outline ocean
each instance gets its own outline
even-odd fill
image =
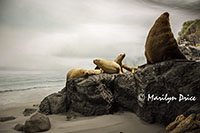
[[[38,99],[41,100],[46,96],[54,92],[58,92],[60,90],[65,87],[66,81],[66,73],[62,72],[54,71],[0,71],[0,106],[3,107],[2,105],[17,104],[22,104],[24,103],[38,101]],[[40,103],[35,103],[38,104]]]

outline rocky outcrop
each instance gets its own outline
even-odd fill
[[[200,73],[199,69],[200,67],[200,63],[190,61],[182,60],[170,60],[172,61],[167,61],[151,65],[142,66],[137,69],[134,74],[126,74],[118,76],[115,80],[115,93],[114,93],[117,103],[126,108],[135,112],[142,119],[148,122],[155,122],[162,123],[166,125],[173,121],[177,115],[181,114],[189,108],[200,100],[200,78],[199,80]],[[184,96],[190,95],[187,97],[195,96],[197,100],[193,101],[179,101],[180,94]],[[153,100],[152,96],[166,99],[172,97],[178,98],[174,101],[164,100]]]
[[[196,61],[200,61],[200,19],[199,19],[192,21],[188,21],[184,23],[182,29],[179,33],[178,41],[179,45],[179,48],[182,53],[186,56],[188,60]]]
[[[177,116],[176,120],[168,125],[166,128],[166,130],[171,132],[172,133],[180,133],[191,132],[195,132],[200,129],[200,114],[190,114],[189,116],[185,118],[183,115]]]
[[[195,61],[200,61],[200,46],[198,47],[197,47],[190,45],[180,44],[179,47],[180,51],[186,56],[188,60]]]
[[[185,116],[181,114],[182,115],[177,116],[175,120],[176,121],[171,122],[166,128],[167,131],[170,131],[176,128],[177,126],[178,125],[179,125],[181,121],[185,120]]]
[[[186,118],[187,117],[191,114],[200,114],[200,103],[197,103],[195,104],[186,110],[183,114]]]
[[[53,113],[50,108],[52,103],[50,102],[58,101],[55,103],[65,104],[65,108],[60,112],[65,112],[69,110],[71,111],[78,112],[86,116],[99,115],[107,114],[112,113],[118,110],[118,108],[129,110],[136,113],[143,120],[151,123],[156,122],[161,123],[166,125],[173,121],[177,116],[186,112],[193,106],[198,106],[194,109],[198,110],[200,99],[200,72],[199,70],[200,66],[200,62],[182,60],[171,60],[149,65],[144,65],[139,67],[134,73],[114,74],[102,74],[90,76],[87,78],[76,78],[68,80],[64,89],[60,93],[58,98],[57,93],[49,96],[44,99],[49,99],[55,95],[54,100],[42,100],[40,107],[40,112],[49,112]],[[55,106],[55,110],[59,110],[61,106]],[[59,101],[60,97],[67,97],[63,100],[60,100]],[[67,106],[68,110],[66,108]]]
[[[65,92],[57,92],[59,93],[55,93],[51,94],[42,100],[42,101],[39,107],[40,110],[38,111],[44,114],[55,114],[62,113],[67,111],[67,107],[68,103],[67,97]]]
[[[23,125],[25,126],[19,125],[19,129],[23,128],[23,131],[31,133],[38,132],[47,131],[51,128],[51,124],[50,121],[48,117],[40,113],[38,113],[34,114],[34,115],[29,118],[31,119],[26,120],[25,124]]]
[[[78,112],[86,116],[96,115],[100,115],[112,113],[114,103],[113,94],[113,90],[114,80],[116,76],[117,75],[111,74],[100,74],[98,75],[94,75],[87,78],[80,78],[68,80],[66,86],[66,93],[69,100],[70,98],[70,109],[76,112]]]
[[[200,19],[197,19],[195,20],[184,22],[183,26],[180,32],[179,33],[178,42],[179,44],[183,44],[195,46],[200,46]]]

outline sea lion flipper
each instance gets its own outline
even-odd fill
[[[123,73],[120,68],[119,73],[119,74],[123,74]]]

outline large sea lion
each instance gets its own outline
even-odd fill
[[[115,74],[113,73],[118,73],[122,74],[121,68],[120,65],[113,61],[108,61],[100,59],[97,59],[93,60],[94,65],[95,64],[106,73]]]
[[[157,19],[150,31],[147,38],[145,46],[145,54],[147,61],[148,65],[149,64],[160,62],[165,60],[176,59],[186,59],[186,57],[182,54],[178,48],[178,46],[173,34],[170,27],[169,17],[169,13],[167,12],[165,12]]]
[[[86,69],[78,68],[73,68],[75,69],[71,69],[67,74],[67,80],[72,78],[76,78],[87,77],[88,75],[88,73]]]

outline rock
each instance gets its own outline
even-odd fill
[[[48,117],[45,115],[40,113],[36,113],[27,120],[26,121],[24,127],[24,131],[27,132],[33,133],[34,132],[40,132],[49,130],[51,127],[50,121]]]
[[[66,120],[69,121],[73,119],[76,119],[76,114],[74,113],[70,113],[66,114]]]
[[[167,126],[166,129],[167,131],[171,131],[171,130],[175,129],[178,124],[185,119],[184,115],[180,115],[176,117],[175,121],[174,121]]]
[[[68,107],[70,111],[81,113],[82,115],[89,116],[100,115],[112,113],[120,109],[129,110],[136,113],[141,119],[147,122],[151,123],[155,122],[167,125],[173,121],[178,115],[183,114],[190,108],[196,104],[200,102],[200,72],[199,70],[200,66],[200,62],[190,61],[186,60],[176,59],[148,65],[139,66],[137,70],[133,73],[115,74],[105,74],[93,75],[86,78],[76,78],[68,80],[66,84],[66,87],[59,92],[60,97],[66,97],[67,100],[57,100],[57,93],[49,96],[45,98],[42,102],[40,106],[40,112],[49,114],[57,111],[51,111],[52,105],[56,105],[58,104],[62,105],[66,105],[64,109],[58,111],[62,113],[67,112],[66,107]],[[177,99],[173,101],[165,100],[160,101],[156,100],[152,100],[152,95],[159,97],[176,98]],[[194,99],[190,101],[179,101],[179,96],[183,96],[186,98]],[[198,112],[198,108],[195,107],[196,112]],[[49,100],[52,96],[54,100]],[[55,106],[60,108],[62,106]]]
[[[189,132],[186,133],[200,133],[200,129],[196,129],[194,130],[193,130]]]
[[[22,124],[17,124],[14,128],[14,130],[21,131],[25,130],[24,129],[24,125]]]
[[[43,113],[44,114],[56,114],[66,112],[67,110],[68,103],[67,98],[65,92],[61,93],[61,92],[59,93],[55,93],[51,94],[43,99],[39,107],[39,112]]]
[[[195,61],[200,61],[200,47],[197,47],[189,45],[188,46],[183,44],[180,44],[179,47],[180,51],[186,56],[188,60]]]
[[[157,122],[162,124],[167,125],[175,119],[179,115],[184,113],[185,111],[196,103],[198,103],[200,99],[200,73],[199,69],[200,67],[200,63],[191,61],[176,59],[178,60],[172,60],[154,64],[141,66],[132,74],[125,74],[117,76],[115,80],[114,87],[114,97],[117,103],[124,108],[128,109],[134,112],[143,120],[150,123]],[[173,96],[178,99],[168,103],[165,101],[152,100],[151,95],[163,97],[167,94],[169,98]],[[185,96],[189,95],[191,96],[195,96],[195,101],[184,101],[178,102],[180,94]]]
[[[38,110],[34,108],[26,108],[23,113],[24,116],[28,116],[32,114]]]
[[[40,105],[38,104],[33,104],[33,107],[38,107]]]
[[[200,113],[197,114],[195,119],[198,121],[200,121]]]
[[[85,78],[71,79],[67,81],[66,93],[71,102],[70,107],[71,111],[78,112],[86,116],[100,115],[107,114],[111,113],[113,109],[112,109],[114,101],[112,93],[114,88],[113,89],[113,85],[116,74],[101,74],[97,75],[94,75],[87,78]]]
[[[137,88],[134,87],[136,87],[136,83],[134,78],[134,74],[127,73],[117,76],[116,81],[115,79],[114,99],[115,99],[117,104],[122,107],[134,112],[136,112],[136,111],[138,108],[137,96],[138,92]]]
[[[16,117],[12,116],[7,116],[5,117],[0,117],[0,122],[4,122],[16,119]]]
[[[200,103],[196,103],[196,104],[192,106],[183,113],[184,116],[187,117],[191,114],[193,113],[196,114],[200,114]]]
[[[179,31],[178,43],[180,44],[184,44],[188,43],[190,45],[195,46],[199,46],[200,44],[200,19],[197,19],[195,20],[184,22],[183,26],[180,32]]]
[[[176,120],[168,125],[166,128],[167,131],[171,131],[171,133],[185,133],[185,132],[189,133],[193,133],[197,132],[198,133],[197,131],[200,131],[197,129],[200,129],[200,114],[193,114],[195,113],[191,114],[186,118],[182,115],[177,116]]]

